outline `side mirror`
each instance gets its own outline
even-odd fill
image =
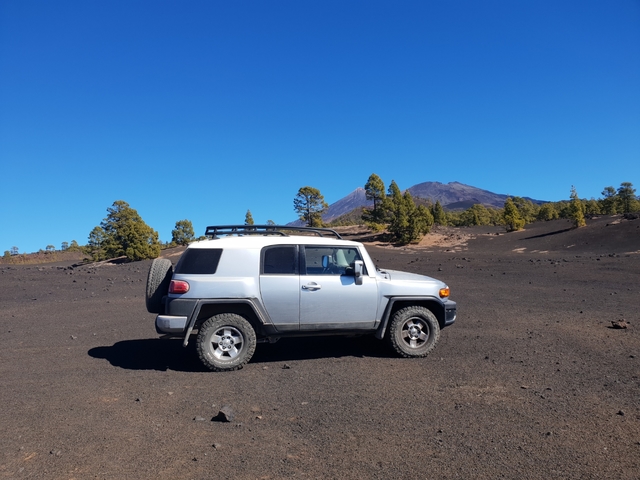
[[[354,263],[354,270],[355,284],[358,285],[362,285],[363,281],[364,264],[362,260],[356,260]]]
[[[323,255],[322,258],[322,267],[325,269],[329,267],[329,258],[327,255]]]

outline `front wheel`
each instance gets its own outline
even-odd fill
[[[206,367],[214,371],[227,371],[240,369],[251,359],[256,347],[256,334],[250,323],[243,317],[236,314],[226,313],[213,316],[200,326],[197,338],[197,349],[200,360]]]
[[[410,306],[396,312],[392,320],[389,330],[388,336],[390,344],[397,353],[404,357],[424,357],[430,353],[435,347],[440,335],[440,328],[437,320],[434,314],[426,308],[418,306]]]

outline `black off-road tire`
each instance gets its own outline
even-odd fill
[[[254,353],[257,341],[255,332],[251,324],[243,317],[237,314],[229,313],[223,313],[211,317],[200,326],[196,344],[199,357],[202,363],[212,371],[228,371],[240,369],[250,360]]]
[[[434,349],[439,339],[440,333],[440,329],[438,321],[434,314],[425,307],[417,306],[410,306],[397,311],[394,315],[388,331],[388,340],[393,349],[400,355],[404,357],[425,357]]]
[[[148,312],[159,314],[163,313],[162,297],[168,294],[169,285],[173,274],[173,268],[170,260],[161,258],[155,258],[152,263],[149,270],[146,287],[146,305]]]

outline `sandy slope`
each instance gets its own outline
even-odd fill
[[[255,478],[640,478],[640,237],[640,221],[592,220],[586,229],[570,230],[564,221],[535,225],[522,232],[506,235],[479,228],[460,232],[470,236],[463,246],[447,245],[400,249],[370,247],[378,265],[432,275],[447,281],[459,306],[459,322],[443,331],[440,344],[429,358],[414,360],[398,359],[383,343],[371,338],[289,339],[271,345],[259,344],[255,357],[242,371],[219,374],[204,371],[196,361],[194,349],[158,339],[142,296],[149,262],[68,269],[64,266],[0,267],[0,357],[2,441],[0,445],[0,478]],[[222,404],[232,406],[237,418],[231,423],[210,422]],[[630,322],[626,330],[610,329],[612,319]]]

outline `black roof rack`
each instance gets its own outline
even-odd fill
[[[226,225],[222,226],[210,226],[206,227],[205,236],[210,237],[215,239],[221,236],[235,235],[239,236],[250,235],[271,235],[288,236],[284,231],[295,231],[308,233],[312,233],[321,237],[327,235],[334,236],[338,239],[343,239],[335,230],[326,228],[306,227],[300,227],[287,225],[283,226],[277,225]]]

